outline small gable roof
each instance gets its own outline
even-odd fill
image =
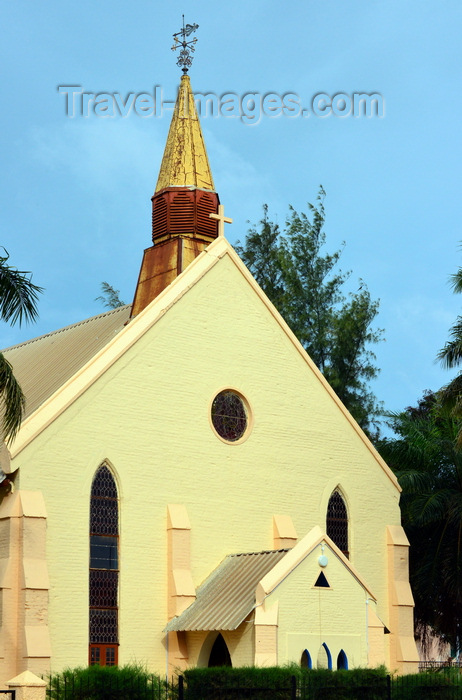
[[[235,630],[257,606],[261,605],[268,596],[272,594],[285,579],[294,572],[305,559],[314,553],[320,544],[325,544],[367,593],[373,602],[376,598],[365,581],[351,563],[319,526],[315,526],[310,532],[291,549],[286,549],[229,555],[221,563],[198,588],[195,601],[182,613],[170,621],[164,631],[204,631]]]
[[[315,526],[291,549],[288,552],[284,560],[277,562],[273,568],[267,572],[257,584],[256,599],[257,605],[261,604],[285,579],[289,575],[309,556],[317,549],[320,544],[325,544],[369,595],[372,600],[377,601],[376,597],[360,574],[327,534],[325,534],[319,526]]]
[[[256,588],[258,583],[286,554],[288,550],[280,550],[228,555],[198,589],[196,600],[180,615],[172,620],[166,627],[166,631],[223,630],[235,630],[253,610],[256,604]]]

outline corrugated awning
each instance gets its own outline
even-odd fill
[[[284,557],[288,550],[280,550],[228,555],[198,589],[196,599],[182,614],[170,621],[164,631],[227,630],[235,630],[256,606],[255,593],[257,585],[262,578]]]

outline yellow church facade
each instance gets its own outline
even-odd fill
[[[182,83],[153,204],[153,246],[145,252],[134,303],[12,348],[5,353],[27,393],[29,411],[13,444],[0,453],[0,466],[14,483],[13,493],[0,488],[0,584],[1,596],[0,683],[26,670],[39,674],[92,663],[140,663],[163,675],[198,664],[271,665],[292,662],[314,667],[346,668],[383,665],[403,673],[415,670],[418,659],[413,636],[413,601],[408,579],[408,543],[400,524],[400,489],[395,478],[221,233],[222,222],[208,229],[209,205],[220,212],[195,111],[189,108],[190,88],[187,76]],[[176,232],[159,219],[161,215],[176,223],[180,204],[194,220],[194,231]],[[182,213],[180,228],[189,225]]]

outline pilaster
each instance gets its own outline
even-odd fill
[[[41,492],[18,491],[4,498],[0,506],[0,569],[1,613],[0,658],[2,662],[2,678],[9,678],[26,670],[40,675],[49,672],[51,652],[48,624],[48,607],[49,585],[46,558],[46,513],[44,501]]]
[[[294,547],[297,542],[297,534],[294,526],[291,517],[287,515],[273,515],[273,549],[277,550],[282,549],[290,549]]]
[[[274,666],[278,665],[278,602],[274,603],[271,608],[266,609],[265,602],[256,608],[254,621],[255,631],[255,655],[254,660],[255,666],[263,667]]]
[[[404,674],[418,671],[419,658],[413,634],[413,616],[414,602],[409,581],[409,568],[408,564],[409,544],[405,532],[401,526],[387,526],[388,568],[388,584],[390,639],[390,670]]]
[[[169,620],[183,612],[196,598],[195,589],[192,578],[190,561],[191,557],[191,527],[185,505],[171,504],[167,506],[167,544],[168,598],[167,608]],[[185,634],[181,632],[169,632],[168,637],[168,660],[170,672],[188,667],[188,654]]]

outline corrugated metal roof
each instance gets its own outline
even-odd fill
[[[130,305],[126,305],[34,339],[6,349],[3,353],[7,360],[12,364],[15,376],[19,382],[26,397],[26,417],[34,411],[115,336],[124,327],[130,316]]]
[[[256,606],[255,594],[257,585],[262,578],[284,557],[288,550],[282,550],[228,555],[197,590],[196,600],[179,616],[170,621],[165,631],[224,630],[235,630]]]

